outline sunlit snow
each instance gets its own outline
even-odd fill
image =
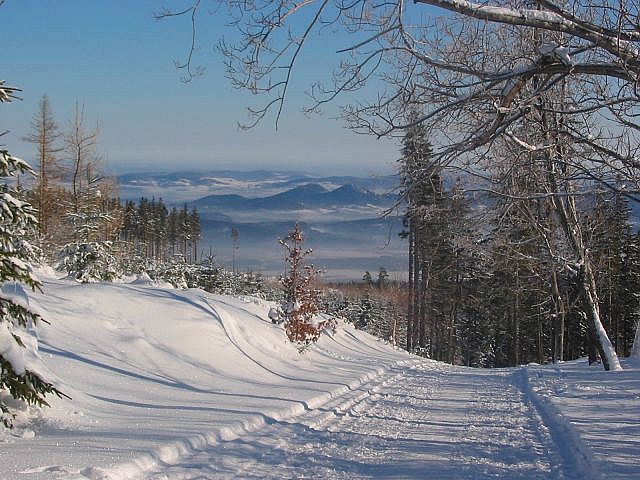
[[[513,369],[478,370],[441,364],[409,355],[342,323],[335,335],[325,336],[303,356],[286,340],[281,325],[273,325],[269,317],[270,303],[258,299],[217,296],[198,290],[178,290],[157,286],[145,278],[129,284],[79,284],[43,276],[45,294],[32,295],[30,300],[52,324],[39,326],[39,351],[46,373],[72,400],[52,399],[52,409],[21,409],[14,430],[0,433],[0,479],[107,479],[312,478],[335,479],[371,478],[460,479],[503,478],[515,479],[581,478],[633,479],[640,475],[640,378],[638,365],[626,362],[624,371],[611,373],[579,361],[553,366],[532,365]]]

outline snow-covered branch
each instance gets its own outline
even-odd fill
[[[476,3],[465,0],[413,0],[417,3],[432,5],[463,15],[486,21],[541,29],[554,32],[568,34],[592,43],[618,58],[637,75],[640,64],[640,57],[636,42],[640,39],[635,35],[629,35],[623,34],[619,31],[609,31],[587,21],[579,21],[574,15],[562,14],[564,10],[556,6],[555,11],[525,8],[519,9]],[[632,37],[634,41],[626,39]]]

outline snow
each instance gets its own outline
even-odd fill
[[[0,353],[4,359],[8,361],[14,371],[18,375],[23,375],[28,367],[33,372],[39,372],[40,363],[37,352],[38,346],[34,326],[30,324],[25,327],[8,323],[3,321],[0,325]],[[38,315],[42,315],[42,311],[30,304],[27,292],[22,285],[16,282],[7,282],[0,288],[0,299],[7,301],[24,308]],[[21,347],[15,339],[14,335],[18,336],[25,348]]]
[[[16,374],[21,375],[25,373],[26,367],[23,348],[20,347],[17,343],[8,327],[8,323],[0,323],[0,353],[3,358],[7,360]]]
[[[325,336],[302,356],[286,339],[282,328],[269,319],[271,303],[251,297],[236,298],[212,295],[199,290],[177,290],[155,286],[142,278],[131,284],[80,284],[43,275],[44,294],[29,292],[29,304],[37,306],[52,325],[39,325],[41,370],[73,400],[51,398],[51,409],[22,409],[13,431],[0,431],[0,479],[122,479],[299,478],[351,479],[364,478],[392,478],[629,479],[638,477],[640,448],[640,361],[626,363],[624,371],[612,373],[579,361],[553,366],[532,365],[513,369],[482,370],[451,366],[411,356],[342,323],[335,334]]]
[[[636,326],[634,341],[631,356],[640,361],[640,324],[639,322]]]

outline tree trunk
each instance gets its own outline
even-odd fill
[[[422,309],[422,300],[425,294],[423,287],[422,271],[420,266],[421,264],[422,254],[419,248],[420,244],[418,232],[415,232],[414,243],[414,306],[413,311],[414,315],[411,332],[413,349],[415,350],[418,346],[418,335],[420,324],[423,320],[424,313]]]
[[[577,264],[579,268],[577,284],[585,313],[592,329],[597,350],[601,357],[605,370],[622,370],[620,362],[601,320],[596,285],[588,250],[585,245],[582,230],[573,196],[570,195],[553,199],[553,206],[559,217],[561,226],[569,245],[577,259]],[[547,172],[554,192],[559,192],[555,177],[555,170],[552,164]]]
[[[407,307],[407,351],[409,352],[413,351],[413,325],[415,322],[415,308],[416,284],[414,264],[415,248],[415,234],[411,220],[409,220],[409,295]]]
[[[595,337],[595,344],[604,366],[605,370],[622,370],[618,357],[608,336],[601,321],[595,282],[589,258],[585,255],[584,261],[580,277],[579,285],[584,310],[592,326]]]
[[[557,363],[559,361],[563,361],[564,355],[564,340],[565,318],[565,311],[563,298],[562,298],[558,284],[558,277],[556,269],[553,267],[552,274],[552,291],[555,317],[553,321],[553,363]]]
[[[636,327],[635,336],[631,353],[631,356],[637,359],[640,359],[640,320],[636,325]]]
[[[418,335],[418,341],[419,347],[423,349],[427,347],[427,337],[429,337],[429,341],[432,343],[434,335],[435,329],[433,325],[433,315],[429,307],[430,291],[430,264],[423,260],[421,270],[421,295],[420,310],[421,310]],[[430,349],[431,357],[435,348],[432,344]],[[427,335],[427,330],[428,326],[430,331],[430,335]]]

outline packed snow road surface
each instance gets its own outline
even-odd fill
[[[161,465],[147,476],[152,480],[222,478],[286,479],[310,478],[335,479],[373,478],[458,479],[505,478],[513,479],[590,478],[590,473],[577,467],[572,450],[555,444],[538,412],[522,389],[522,378],[517,371],[482,371],[449,367],[430,362],[416,361],[410,366],[392,368],[389,372],[317,408],[283,421],[273,421],[261,429],[228,442],[223,442],[182,459],[174,465]]]

